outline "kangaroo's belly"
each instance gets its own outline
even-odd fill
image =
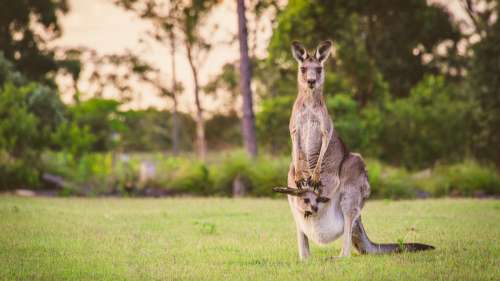
[[[299,214],[295,215],[295,218],[302,231],[308,238],[318,244],[325,244],[330,243],[338,239],[343,234],[344,220],[339,204],[338,200],[332,200],[331,205],[320,213],[310,217],[304,218],[303,214]]]

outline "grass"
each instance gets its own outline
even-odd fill
[[[498,280],[500,276],[500,200],[447,199],[416,201],[369,201],[363,211],[364,224],[372,240],[382,242],[417,241],[434,245],[437,249],[429,252],[376,256],[355,256],[347,259],[330,259],[340,253],[340,240],[327,246],[312,246],[312,258],[306,263],[298,262],[294,225],[286,200],[258,199],[187,198],[164,199],[54,198],[24,198],[0,196],[0,280],[265,280]]]

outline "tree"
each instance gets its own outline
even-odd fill
[[[470,30],[468,34],[465,34],[469,37],[476,35],[478,35],[481,39],[485,38],[492,29],[494,25],[495,20],[498,13],[498,0],[460,0],[460,3],[465,13],[468,18],[468,22],[464,22],[466,29]]]
[[[171,70],[172,74],[171,95],[174,105],[173,104],[172,119],[172,138],[173,152],[176,156],[179,152],[179,132],[180,128],[178,112],[178,106],[177,93],[181,91],[179,91],[180,86],[177,81],[176,74],[176,58],[175,60],[176,52],[176,36],[173,28],[169,28],[169,34],[171,54]]]
[[[500,71],[500,20],[497,19],[500,14],[500,5],[495,1],[487,1],[489,10],[484,10],[480,13],[471,14],[476,29],[481,35],[481,40],[471,47],[473,54],[469,78],[470,90],[478,106],[476,114],[476,122],[477,126],[474,143],[476,155],[480,158],[494,161],[499,168],[500,166],[500,151],[498,147],[500,140],[500,79],[499,75]],[[472,6],[470,6],[471,11],[478,11]]]
[[[295,68],[289,53],[289,46],[292,40],[298,39],[308,46],[314,46],[318,42],[327,38],[334,40],[342,51],[337,52],[335,59],[331,61],[329,68],[345,78],[351,85],[342,89],[348,91],[352,88],[360,95],[366,95],[372,99],[378,93],[367,86],[377,84],[380,78],[388,82],[391,94],[396,97],[408,96],[411,88],[415,85],[427,74],[434,74],[448,71],[447,65],[442,65],[442,57],[436,47],[443,43],[450,49],[455,50],[461,37],[458,27],[454,24],[449,13],[442,6],[430,5],[424,0],[400,1],[368,1],[364,0],[352,1],[337,0],[316,2],[301,0],[291,0],[278,17],[277,25],[269,46],[269,59],[276,71],[285,72],[276,78],[280,84],[289,84],[294,77]],[[328,86],[335,86],[332,75],[326,82]],[[348,66],[355,66],[357,71],[349,71]],[[359,97],[360,102],[364,104],[365,97]],[[361,57],[352,53],[360,53]]]
[[[174,141],[173,137],[171,133],[173,124],[172,112],[165,110],[161,110],[150,108],[142,110],[130,110],[120,113],[123,118],[126,129],[122,134],[122,149],[125,151],[164,151],[171,148]],[[194,121],[190,115],[179,112],[178,117],[183,125],[183,129],[178,137],[178,149],[188,150],[192,148],[192,142],[195,126]]]
[[[78,85],[83,80],[87,82],[89,86],[84,90],[87,97],[93,97],[102,98],[106,92],[113,91],[118,94],[118,99],[122,102],[128,102],[135,98],[141,99],[141,96],[134,96],[137,92],[137,84],[151,86],[161,92],[169,92],[158,83],[159,71],[136,55],[129,50],[119,53],[104,55],[99,55],[96,50],[85,48],[68,48],[66,49],[61,49],[62,53],[57,55],[61,66],[57,75],[69,77],[72,84],[70,88],[61,91],[73,94],[73,101],[78,104],[83,98]]]
[[[375,141],[376,145],[372,144],[371,150],[380,148],[379,158],[393,164],[420,169],[432,166],[437,160],[450,162],[463,160],[471,145],[471,136],[472,132],[470,118],[471,105],[466,96],[462,96],[454,84],[447,82],[443,76],[426,76],[420,83],[411,90],[410,96],[387,102],[381,117],[381,129],[378,137]],[[361,133],[367,133],[365,128]]]
[[[202,36],[199,29],[205,22],[208,14],[218,1],[216,0],[207,1],[197,0],[185,1],[179,0],[173,1],[169,1],[168,5],[149,0],[116,0],[115,3],[127,9],[135,12],[142,18],[152,21],[158,27],[152,34],[156,40],[163,40],[178,39],[183,45],[192,75],[193,81],[193,92],[195,100],[196,114],[196,146],[198,155],[201,159],[205,159],[207,150],[203,112],[200,95],[202,90],[199,78],[199,70],[203,64],[207,54],[211,47],[207,39]],[[180,34],[176,38],[171,36],[176,34]]]
[[[0,48],[4,53],[5,57],[15,65],[16,69],[25,75],[28,79],[40,81],[50,82],[52,78],[47,75],[58,69],[58,63],[55,59],[53,50],[47,49],[46,43],[51,40],[61,35],[61,28],[58,20],[58,16],[68,11],[67,0],[29,0],[24,1],[8,0],[0,0]]]
[[[253,109],[253,100],[251,86],[251,70],[250,61],[248,53],[248,39],[247,24],[245,14],[245,5],[244,0],[237,0],[238,28],[238,33],[240,49],[240,87],[243,98],[243,108],[242,129],[245,147],[247,151],[247,153],[253,157],[257,157],[257,146],[255,126],[255,117]]]

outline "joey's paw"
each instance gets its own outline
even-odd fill
[[[309,211],[305,211],[304,214],[304,218],[306,219],[310,217],[310,215],[311,217],[313,213]]]

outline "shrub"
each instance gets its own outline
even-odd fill
[[[16,86],[9,81],[0,87],[0,175],[0,189],[16,188],[29,186],[31,188],[37,186],[40,165],[38,159],[39,153],[49,145],[48,140],[50,134],[59,121],[61,107],[59,107],[60,101],[50,89],[34,83],[24,86]]]
[[[254,196],[268,196],[272,195],[272,187],[281,186],[285,186],[287,182],[287,175],[290,161],[288,157],[277,157],[261,156],[253,160],[247,156],[245,152],[241,151],[237,151],[223,156],[222,161],[218,162],[212,163],[210,167],[210,175],[213,179],[213,190],[215,194],[231,195],[234,180],[237,176],[246,185],[247,193]]]
[[[273,187],[282,186],[287,186],[287,178],[290,162],[290,157],[274,157],[276,158],[268,157],[261,157],[251,166],[250,173],[250,179],[252,183],[252,188],[249,193],[254,196],[273,196],[274,194],[272,190]]]
[[[437,165],[432,171],[432,173],[425,178],[418,180],[418,187],[436,196],[455,195],[467,196],[478,195],[494,195],[500,193],[500,178],[494,168],[479,165],[476,161],[469,160],[462,163],[447,166],[445,165]]]
[[[60,153],[45,153],[43,159],[46,170],[65,178],[69,189],[81,194],[104,194],[114,192],[127,192],[136,191],[140,193],[143,188],[152,187],[178,194],[232,196],[234,179],[239,177],[247,189],[247,194],[251,196],[275,196],[271,188],[278,186],[286,186],[290,160],[288,156],[275,157],[262,155],[252,160],[242,149],[210,156],[208,161],[204,163],[191,156],[177,157],[167,156],[161,153],[147,154],[117,155],[113,160],[113,154],[109,153],[102,154],[98,153],[89,154],[77,159],[68,154]],[[387,165],[380,161],[368,158],[366,160],[369,180],[372,191],[371,198],[388,198],[395,199],[416,197],[421,191],[433,196],[460,195],[464,196],[481,195],[500,195],[500,178],[494,169],[469,160],[465,162],[452,165],[439,165],[434,168],[412,173],[405,169]],[[146,183],[139,183],[140,164],[144,161],[152,162],[156,168],[155,176]],[[20,176],[30,177],[33,173],[25,171]]]
[[[211,187],[211,181],[209,177],[208,169],[206,165],[200,162],[196,161],[191,162],[185,161],[187,162],[182,163],[173,174],[170,182],[165,183],[168,189],[178,192],[186,193],[203,194],[207,194]]]
[[[232,186],[234,180],[238,175],[248,188],[252,188],[250,180],[251,174],[251,159],[242,150],[230,153],[226,153],[222,155],[220,160],[215,162],[210,165],[210,175],[213,180],[213,184],[212,193],[219,195],[232,195]]]
[[[393,199],[408,198],[413,198],[416,194],[415,184],[410,175],[405,169],[388,166],[383,166],[379,161],[373,160],[368,160],[367,165],[368,175],[371,188],[371,197],[378,198],[389,198]]]
[[[14,158],[4,151],[0,150],[0,189],[27,188],[25,187],[31,188],[39,184],[39,171],[37,166],[33,165],[33,163],[24,159],[20,159]]]

